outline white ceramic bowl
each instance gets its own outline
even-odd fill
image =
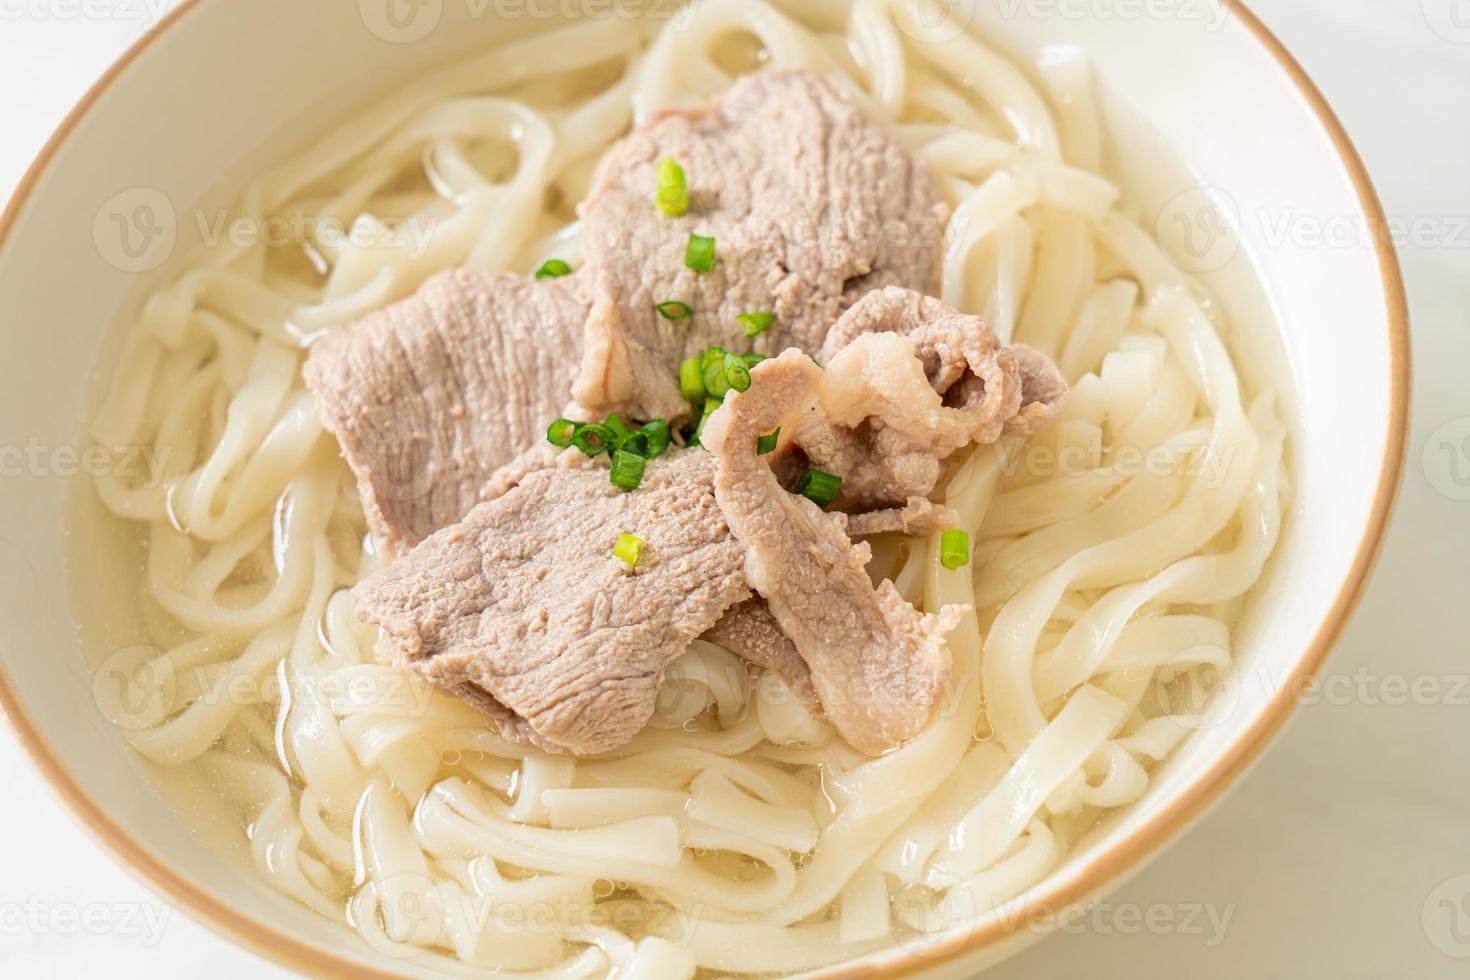
[[[53,786],[115,854],[200,919],[235,940],[308,973],[404,976],[417,968],[376,958],[345,932],[305,913],[186,832],[145,782],[95,704],[73,627],[64,562],[63,487],[69,448],[77,446],[90,376],[112,322],[166,250],[119,251],[114,214],[131,221],[139,204],[189,207],[218,197],[237,177],[266,165],[366,96],[444,60],[448,52],[493,44],[585,8],[577,2],[432,0],[398,8],[408,19],[386,20],[387,0],[303,4],[298,0],[188,0],[105,76],[67,119],[25,179],[0,223],[0,462],[24,459],[27,447],[40,447],[40,465],[7,466],[0,520],[0,703]],[[826,972],[834,976],[927,972],[963,976],[1039,935],[1031,909],[1054,910],[1118,884],[1198,816],[1259,753],[1293,705],[1290,691],[1323,660],[1364,585],[1390,510],[1401,462],[1408,394],[1407,327],[1402,288],[1378,203],[1358,158],[1319,94],[1278,43],[1239,4],[1179,3],[1175,14],[1150,16],[1160,5],[1104,5],[1114,17],[1074,17],[1088,5],[980,4],[985,35],[1021,50],[1057,40],[1084,45],[1093,56],[1114,129],[1131,137],[1121,159],[1133,197],[1224,299],[1237,329],[1286,355],[1264,371],[1290,374],[1294,500],[1278,554],[1248,612],[1237,650],[1247,682],[1224,722],[1189,739],[1139,803],[1107,826],[1030,894],[1020,915],[965,926],[921,957],[899,949]],[[1282,230],[1301,226],[1367,229],[1332,247]],[[1238,246],[1200,238],[1217,212],[1237,222]],[[83,580],[74,585],[81,607],[98,598]]]

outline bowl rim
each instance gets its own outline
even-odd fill
[[[1388,323],[1389,424],[1371,513],[1349,569],[1327,613],[1283,683],[1288,690],[1317,673],[1356,606],[1379,555],[1401,483],[1405,460],[1411,383],[1408,307],[1403,279],[1380,199],[1357,149],[1319,89],[1281,41],[1239,0],[1220,0],[1227,13],[1241,23],[1296,87],[1332,144],[1351,181],[1360,208],[1369,219]],[[119,827],[63,766],[25,710],[0,663],[0,708],[36,768],[92,835],[116,859],[214,933],[273,962],[315,976],[349,976],[398,980],[405,975],[365,966],[252,919],[183,877]],[[1275,698],[1210,768],[1197,775],[1180,794],[1134,830],[1065,879],[1033,888],[1026,909],[1061,909],[1110,886],[1163,850],[1208,809],[1260,754],[1296,707],[1296,698]],[[184,0],[137,40],[89,88],[55,130],[18,183],[0,217],[0,252],[7,246],[15,226],[46,169],[99,100],[124,71],[174,25],[204,4],[204,0]],[[809,975],[835,980],[903,975],[934,968],[1025,930],[1028,915],[999,916],[945,940],[942,948],[893,956],[880,963],[839,963]]]

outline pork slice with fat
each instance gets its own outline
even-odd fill
[[[418,292],[314,343],[304,369],[305,380],[316,396],[324,424],[337,438],[357,481],[370,531],[386,559],[408,550],[436,530],[458,521],[480,500],[488,479],[504,465],[545,437],[546,428],[567,405],[587,308],[575,278],[539,282],[517,275],[460,271],[443,273],[427,281]]]
[[[540,468],[525,473],[498,498],[478,505],[458,524],[438,532],[353,590],[359,616],[382,627],[379,656],[404,664],[430,682],[465,696],[500,723],[507,738],[528,740],[548,750],[587,755],[623,744],[641,729],[651,715],[663,669],[750,592],[742,570],[744,550],[731,534],[712,490],[713,459],[699,450],[676,451],[649,463],[642,487],[628,494],[609,484],[606,467],[589,464]],[[613,555],[614,546],[624,532],[643,539],[643,550],[635,569]]]
[[[807,665],[825,714],[854,748],[876,755],[917,735],[941,700],[950,674],[950,656],[943,639],[967,610],[948,606],[934,615],[922,615],[903,599],[889,580],[874,588],[864,568],[871,555],[866,545],[853,543],[845,532],[846,519],[782,488],[766,457],[756,454],[759,436],[817,412],[824,371],[805,355],[794,349],[754,369],[749,390],[731,394],[705,427],[703,443],[716,458],[715,495],[736,538],[745,547],[744,566],[747,577]]]
[[[891,285],[937,292],[947,210],[929,172],[824,78],[807,71],[774,70],[743,77],[712,106],[662,112],[607,153],[581,210],[592,305],[575,396],[591,412],[615,411],[641,418],[672,417],[688,412],[674,379],[681,359],[713,346],[775,354],[792,345],[814,353],[837,318],[871,290]],[[685,170],[690,204],[682,216],[663,215],[656,204],[659,160],[674,159]],[[690,270],[684,261],[691,234],[714,238],[717,259],[709,271]],[[773,312],[775,323],[751,342],[735,317],[750,312]],[[654,307],[667,301],[684,302],[694,311],[690,318],[667,320]]]

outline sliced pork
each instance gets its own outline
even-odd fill
[[[937,291],[945,209],[927,171],[817,75],[779,70],[750,76],[736,84],[718,104],[699,110],[666,112],[610,150],[583,210],[584,267],[575,277],[539,282],[512,274],[446,273],[426,283],[417,294],[315,343],[304,374],[358,481],[370,529],[386,557],[403,552],[437,529],[458,520],[481,498],[483,483],[497,468],[540,439],[548,423],[562,414],[591,419],[615,410],[633,419],[672,418],[688,412],[673,380],[680,358],[713,345],[775,353],[792,345],[814,352],[837,317],[871,289],[889,285]],[[656,162],[665,156],[680,161],[688,177],[692,205],[683,217],[667,218],[654,207]],[[685,268],[685,249],[693,232],[716,239],[717,262],[710,273]],[[737,314],[773,312],[778,319],[765,333],[748,342]],[[654,307],[670,299],[690,304],[691,318],[667,321]]]
[[[1004,433],[1029,434],[1044,426],[1059,410],[1068,388],[1057,369],[1042,354],[1024,346],[1003,347],[983,318],[961,314],[937,300],[898,287],[871,292],[838,321],[824,343],[820,357],[827,368],[815,407],[784,428],[813,466],[844,478],[837,507],[856,512],[911,506],[912,498],[928,496],[941,476],[943,461],[963,445],[992,443]]]
[[[473,508],[463,522],[435,533],[405,556],[359,585],[354,592],[358,615],[382,628],[379,656],[405,665],[432,683],[460,694],[498,720],[506,737],[527,739],[551,751],[588,754],[621,745],[639,731],[652,713],[662,670],[733,606],[751,594],[743,573],[744,550],[731,534],[712,492],[713,458],[697,450],[672,453],[649,464],[640,490],[628,494],[609,484],[607,469],[591,464],[534,468],[524,473],[497,498]],[[636,569],[614,556],[613,547],[624,532],[645,542]]]
[[[755,597],[730,608],[706,634],[704,638],[765,669],[772,670],[782,677],[798,700],[810,707],[819,707],[809,668],[790,639],[786,637],[764,600]]]
[[[950,658],[942,637],[956,626],[966,609],[949,606],[932,616],[916,612],[887,580],[874,588],[864,568],[871,556],[867,546],[850,541],[843,515],[825,513],[809,500],[786,491],[756,446],[760,436],[814,411],[825,372],[802,353],[792,350],[755,368],[749,391],[731,394],[707,424],[702,442],[716,458],[715,495],[736,538],[743,545],[745,574],[809,668],[823,711],[852,746],[875,755],[917,735],[942,697],[950,672]]]
[[[336,436],[358,483],[369,527],[386,558],[401,554],[437,529],[458,521],[480,500],[488,479],[502,466],[545,437],[546,427],[566,406],[588,304],[582,299],[575,278],[536,282],[523,276],[453,271],[429,279],[414,296],[372,314],[348,329],[324,336],[312,346],[303,374],[317,398],[324,425]]]
[[[924,497],[912,497],[903,508],[893,508],[848,516],[846,529],[849,536],[854,537],[882,534],[899,534],[913,536],[927,536],[957,527],[959,523],[959,516],[952,508],[936,504]]]
[[[674,381],[680,360],[713,345],[774,355],[792,345],[814,353],[837,318],[872,289],[895,285],[930,293],[938,290],[945,209],[931,175],[824,79],[803,71],[769,71],[743,78],[712,107],[664,112],[609,152],[581,209],[592,306],[575,393],[578,402],[596,412],[614,411],[640,418],[671,417],[688,411]],[[691,205],[682,217],[665,217],[655,205],[657,163],[666,156],[678,162],[686,171]],[[685,252],[691,234],[715,238],[717,261],[708,273],[685,267]],[[776,324],[749,342],[736,316],[750,312],[774,312]],[[695,311],[691,319],[666,320],[654,308],[665,301],[683,302]]]

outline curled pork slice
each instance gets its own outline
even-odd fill
[[[796,421],[790,436],[813,466],[844,478],[837,507],[853,512],[912,506],[909,501],[930,494],[942,473],[943,461],[964,445],[992,443],[1004,433],[1025,435],[1041,429],[1059,411],[1068,389],[1061,375],[1045,356],[1025,346],[1003,346],[983,318],[959,313],[938,300],[898,287],[870,292],[840,319],[826,338],[820,356],[828,371],[819,387],[818,410]]]
[[[544,438],[546,427],[566,407],[586,308],[574,278],[537,282],[518,275],[477,273],[460,270],[434,276],[413,295],[314,343],[304,369],[306,383],[316,396],[324,424],[336,436],[357,481],[370,531],[386,559],[406,551],[435,530],[460,520],[482,497],[482,489],[499,468]]]
[[[810,708],[819,709],[817,696],[812,684],[810,669],[790,639],[786,637],[764,599],[754,598],[730,608],[706,634],[705,638],[744,659],[780,675],[800,702]]]
[[[653,712],[661,672],[730,607],[751,595],[743,573],[744,550],[732,535],[712,491],[713,460],[702,451],[676,451],[649,463],[642,487],[628,494],[609,484],[607,468],[586,463],[525,469],[497,498],[476,506],[461,523],[441,530],[353,590],[358,615],[382,628],[378,654],[465,698],[498,722],[507,738],[530,741],[550,751],[586,755],[621,745],[639,731]],[[642,555],[634,569],[615,556],[613,548],[624,532],[643,539]]]
[[[847,537],[845,516],[825,513],[812,502],[783,488],[766,457],[757,454],[757,439],[775,429],[818,414],[825,372],[804,354],[793,349],[753,370],[751,388],[731,395],[706,424],[702,442],[716,458],[715,496],[734,535],[744,547],[744,572],[808,667],[824,712],[853,747],[875,755],[916,736],[940,701],[950,675],[951,658],[943,640],[967,609],[949,606],[931,616],[918,613],[886,579],[875,589],[864,568],[872,555],[865,544],[855,544]]]
[[[852,515],[847,518],[847,533],[853,537],[881,534],[899,534],[913,536],[926,536],[959,526],[959,516],[952,508],[934,503],[924,497],[912,497],[903,508],[895,508]]]
[[[760,72],[738,81],[716,104],[697,109],[665,111],[613,148],[604,159],[582,208],[584,249],[593,303],[574,395],[591,412],[617,411],[637,418],[674,417],[688,410],[674,383],[679,360],[713,345],[774,355],[792,345],[814,353],[837,318],[871,290],[890,285],[937,292],[946,208],[928,171],[821,77],[805,71]],[[658,161],[668,157],[685,170],[690,202],[686,214],[670,218],[656,207]],[[685,261],[691,233],[714,239],[716,258],[710,271],[693,271]],[[735,317],[750,312],[773,312],[776,322],[751,342]],[[654,309],[666,301],[682,302],[694,310],[691,318],[667,320]]]

